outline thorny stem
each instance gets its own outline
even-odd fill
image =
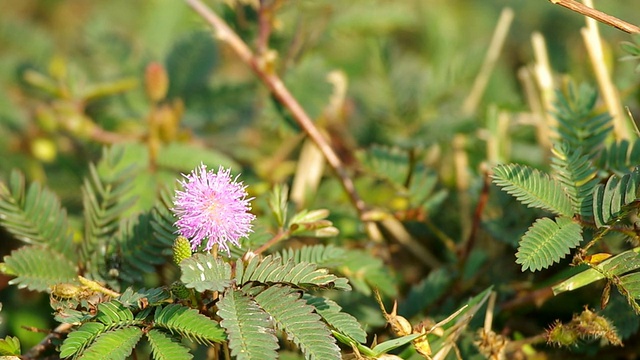
[[[185,0],[200,16],[214,28],[218,39],[224,42],[232,48],[243,62],[248,65],[269,89],[275,98],[289,110],[298,124],[318,147],[321,152],[340,180],[352,203],[356,209],[360,217],[365,213],[365,204],[356,191],[354,184],[342,162],[305,111],[285,86],[281,79],[267,66],[265,67],[260,58],[256,57],[243,40],[216,14],[199,0]]]
[[[618,18],[587,6],[574,0],[549,0],[551,3],[559,5],[578,13],[596,20],[603,23],[616,28],[627,33],[640,33],[640,27],[637,26],[624,21]]]

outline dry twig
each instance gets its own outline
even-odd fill
[[[598,21],[628,33],[640,33],[640,27],[637,26],[624,21],[618,18],[587,6],[574,0],[548,0],[551,2],[583,15],[594,19]]]

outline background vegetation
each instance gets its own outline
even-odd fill
[[[91,208],[82,192],[98,191],[102,182],[120,186],[132,201],[113,223],[119,229],[127,228],[128,220],[157,208],[159,195],[174,187],[176,179],[202,162],[213,168],[227,166],[247,184],[258,220],[255,233],[243,249],[256,249],[282,228],[268,203],[275,184],[289,184],[289,210],[328,209],[329,232],[296,234],[268,248],[268,253],[312,244],[346,249],[346,256],[331,269],[348,278],[354,291],[328,295],[359,321],[368,334],[367,345],[397,337],[385,324],[391,317],[382,312],[374,294],[378,290],[388,312],[396,299],[399,313],[415,325],[427,320],[434,324],[454,314],[459,307],[483,299],[480,310],[457,341],[462,358],[481,358],[474,335],[483,325],[487,300],[484,291],[490,288],[496,293],[491,329],[514,343],[508,356],[523,358],[635,358],[639,350],[637,316],[619,292],[612,291],[605,311],[599,309],[610,282],[600,282],[553,297],[552,287],[577,271],[570,256],[537,272],[523,271],[515,256],[521,235],[549,208],[529,209],[490,183],[489,171],[499,163],[519,163],[552,173],[552,138],[568,139],[567,132],[555,131],[553,114],[561,113],[552,100],[555,89],[572,101],[569,83],[584,98],[594,99],[593,108],[576,101],[589,120],[612,110],[592,89],[600,89],[581,34],[585,17],[545,1],[404,0],[400,1],[262,1],[268,12],[262,14],[251,1],[211,1],[207,2],[258,55],[264,69],[280,76],[335,149],[368,209],[366,213],[356,211],[335,175],[305,138],[303,130],[231,48],[213,37],[209,25],[184,2],[171,0],[133,1],[22,0],[0,2],[0,183],[10,184],[20,170],[28,183],[40,183],[59,198],[77,232],[72,241],[91,238],[99,245],[103,234],[91,234],[85,217]],[[56,326],[47,286],[19,288],[10,272],[0,280],[1,335],[18,336],[24,354],[34,347]],[[150,268],[129,263],[127,242],[111,246],[109,240],[126,238],[116,229],[92,261],[93,265],[120,274],[112,280],[106,276],[93,278],[121,293],[131,283],[140,288],[168,287],[180,276],[178,267],[168,262],[150,263]],[[618,30],[600,25],[605,64],[620,95],[619,103],[639,119],[638,60],[619,61],[629,54],[620,44],[633,38]],[[586,307],[610,319],[625,347],[601,344],[602,334],[590,334],[567,349],[545,344],[555,320],[567,323]],[[493,68],[482,67],[504,6],[512,8],[513,18]],[[632,2],[597,2],[599,9],[639,25],[640,15]],[[617,254],[636,246],[635,233],[612,237],[593,252]],[[25,243],[5,226],[0,228],[0,255],[7,256]],[[632,157],[620,167],[599,166],[597,179],[604,184],[613,173],[622,176],[637,164]],[[629,126],[608,134],[596,146],[638,137]],[[539,81],[544,61],[534,44],[543,38],[551,83],[546,87]],[[171,258],[170,237],[149,245],[158,257]],[[292,344],[283,342],[281,358],[299,356]],[[480,73],[488,75],[486,88],[473,92]],[[409,359],[416,351],[399,349],[393,353]],[[192,346],[197,358],[206,356],[205,346]],[[166,94],[161,89],[163,68],[169,76]],[[111,224],[107,214],[96,230]],[[627,112],[620,113],[621,122],[629,124]],[[343,354],[354,353],[345,344]],[[595,160],[602,155],[585,153]]]

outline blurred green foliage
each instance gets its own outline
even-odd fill
[[[502,159],[549,170],[548,154],[523,118],[532,113],[518,71],[534,63],[531,34],[540,31],[547,42],[551,67],[562,85],[565,79],[597,84],[580,35],[583,17],[545,1],[379,0],[300,0],[282,1],[274,14],[268,48],[276,52],[275,70],[329,139],[356,178],[356,185],[364,200],[402,223],[415,242],[436,256],[438,269],[423,260],[388,227],[382,227],[379,238],[370,237],[332,173],[327,170],[318,186],[292,206],[330,209],[329,219],[341,234],[326,242],[347,248],[349,263],[339,269],[358,291],[338,295],[335,300],[363,324],[370,335],[388,336],[382,326],[385,321],[371,294],[378,287],[388,303],[398,297],[400,313],[416,323],[427,316],[441,321],[469,298],[494,285],[501,310],[493,328],[518,338],[538,335],[556,319],[568,320],[585,305],[597,306],[600,293],[577,291],[573,297],[546,298],[535,291],[566,277],[571,268],[545,270],[534,275],[520,273],[514,255],[518,240],[539,213],[524,208],[492,187],[481,225],[471,223],[484,182],[482,167],[489,157],[486,141],[500,112],[510,113],[515,122],[503,136],[510,146]],[[23,0],[0,2],[0,180],[7,182],[13,169],[20,169],[29,180],[44,183],[59,196],[73,224],[82,222],[81,186],[89,171],[88,162],[99,163],[105,146],[123,149],[121,167],[134,169],[137,202],[131,213],[151,209],[160,190],[173,187],[177,178],[202,162],[214,168],[221,164],[240,174],[255,198],[254,211],[259,215],[270,213],[266,197],[273,184],[297,181],[302,132],[258,80],[227,46],[215,40],[205,22],[181,1],[67,0]],[[10,276],[1,281],[2,333],[20,337],[24,352],[36,344],[45,334],[24,335],[22,325],[42,329],[55,327],[46,297],[7,285]],[[623,102],[636,117],[640,117],[636,45],[619,43],[632,39],[615,29],[601,27],[606,61]],[[515,18],[478,109],[469,115],[460,111],[480,69],[500,12],[505,5],[514,9]],[[208,2],[252,48],[259,42],[256,8],[231,1]],[[640,16],[632,3],[610,1],[597,3],[599,8],[638,25]],[[637,346],[637,322],[611,314],[631,355]],[[177,270],[161,268],[158,276],[146,276],[143,286],[169,285]],[[162,86],[148,74],[151,63],[166,71],[168,87],[157,96],[149,95]],[[10,234],[0,228],[0,255],[5,256],[20,245]],[[465,241],[473,227],[477,228],[475,248],[461,257],[455,248]],[[464,358],[477,353],[468,334],[460,342]],[[546,350],[550,358],[566,356],[560,350],[539,346],[526,351]],[[270,217],[259,220],[258,229],[276,228]],[[300,236],[286,245],[299,246],[315,241]],[[600,356],[588,345],[576,351]],[[262,244],[264,234],[256,230],[255,244]],[[625,309],[623,301],[612,299],[612,306]],[[634,55],[626,62],[617,61],[625,55]],[[463,175],[456,166],[462,157]]]

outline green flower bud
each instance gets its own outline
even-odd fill
[[[191,257],[192,253],[191,249],[191,245],[188,239],[183,236],[178,236],[174,242],[173,247],[173,260],[176,265],[179,265],[183,260]]]
[[[189,289],[182,283],[178,281],[176,281],[172,284],[170,292],[171,290],[171,292],[176,298],[184,300],[189,298],[191,294]]]

